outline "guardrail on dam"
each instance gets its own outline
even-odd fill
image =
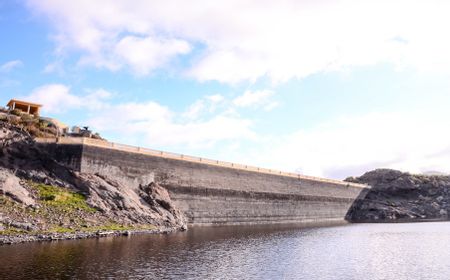
[[[191,224],[203,225],[207,224],[278,223],[293,222],[297,223],[343,221],[348,210],[357,198],[363,196],[369,187],[364,185],[314,177],[268,169],[154,150],[87,138],[77,138],[64,137],[60,138],[39,138],[35,140],[40,144],[45,145],[58,161],[77,171],[98,174],[116,179],[128,187],[133,188],[155,181],[166,188],[177,205],[187,216]]]

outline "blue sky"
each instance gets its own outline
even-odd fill
[[[6,104],[10,98],[20,98],[44,104],[43,114],[57,118],[70,125],[88,125],[110,141],[326,177],[339,178],[360,175],[367,170],[384,167],[413,172],[450,172],[450,116],[448,109],[450,102],[450,41],[447,37],[449,5],[442,1],[312,1],[229,1],[219,4],[203,1],[120,1],[0,0],[0,103]]]

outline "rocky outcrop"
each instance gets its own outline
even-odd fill
[[[0,194],[6,195],[10,197],[14,200],[27,206],[35,205],[35,201],[32,197],[29,192],[26,188],[22,186],[20,179],[13,174],[10,170],[6,169],[0,168]]]
[[[114,228],[134,229],[138,230],[152,228],[179,229],[186,230],[186,220],[183,214],[173,204],[166,190],[160,186],[156,182],[150,181],[138,187],[125,185],[116,180],[95,174],[85,174],[73,171],[60,164],[33,142],[33,138],[29,134],[18,127],[4,122],[0,122],[0,234],[19,232],[23,234],[51,234],[53,229],[68,231],[72,233],[86,229],[99,228],[114,225]],[[22,224],[30,225],[25,228],[16,226]]]
[[[401,221],[449,220],[450,208],[450,176],[438,175],[420,175],[400,172],[395,170],[385,169],[379,169],[368,172],[361,176],[356,178],[352,177],[346,179],[346,181],[358,183],[364,183],[373,187],[353,204],[347,215],[347,220],[354,222],[376,222]]]
[[[156,225],[173,226],[182,229],[186,229],[186,220],[184,216],[173,204],[166,190],[153,181],[147,185],[141,185],[137,190],[120,182],[98,175],[86,174],[74,172],[74,176],[78,179],[75,184],[78,189],[82,189],[87,195],[87,203],[93,207],[99,210],[107,216],[115,220],[128,223],[136,223],[143,224],[147,223]]]

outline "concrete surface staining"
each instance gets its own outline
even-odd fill
[[[365,185],[329,180],[271,174],[228,167],[218,166],[203,163],[138,153],[129,152],[118,149],[99,147],[95,145],[83,144],[73,144],[41,143],[58,161],[77,171],[89,174],[97,174],[123,182],[127,186],[138,189],[140,186],[155,182],[167,189],[173,201],[186,215],[190,224],[197,225],[228,224],[289,223],[307,223],[344,222],[346,214],[356,199],[365,195],[369,188]]]

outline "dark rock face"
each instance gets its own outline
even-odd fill
[[[140,187],[140,195],[152,208],[155,211],[162,217],[163,217],[166,222],[180,226],[181,229],[187,229],[187,222],[185,217],[183,213],[174,206],[167,190],[155,183],[152,183],[146,186]]]
[[[0,121],[0,198],[6,198],[12,202],[0,203],[0,227],[5,228],[6,226],[25,230],[47,230],[52,225],[64,224],[67,228],[77,227],[78,219],[91,226],[99,226],[106,223],[111,223],[130,226],[141,226],[150,225],[159,228],[186,229],[186,220],[183,214],[173,204],[166,190],[154,182],[137,188],[129,186],[110,178],[96,174],[86,174],[73,171],[60,164],[38,146],[34,142],[31,136],[17,127]],[[96,209],[95,213],[88,212],[70,217],[70,221],[60,221],[64,218],[55,216],[30,218],[26,209],[38,209],[43,205],[32,184],[43,184],[50,185],[83,195],[89,207]],[[17,225],[27,224],[25,228]],[[11,208],[6,209],[6,205]]]
[[[394,170],[386,169],[379,169],[365,173],[360,177],[355,178],[353,177],[347,178],[345,181],[368,184],[373,187],[362,197],[355,202],[347,214],[346,219],[353,222],[377,222],[400,221],[441,220],[449,220],[448,214],[450,210],[450,176],[434,175],[415,175]]]

